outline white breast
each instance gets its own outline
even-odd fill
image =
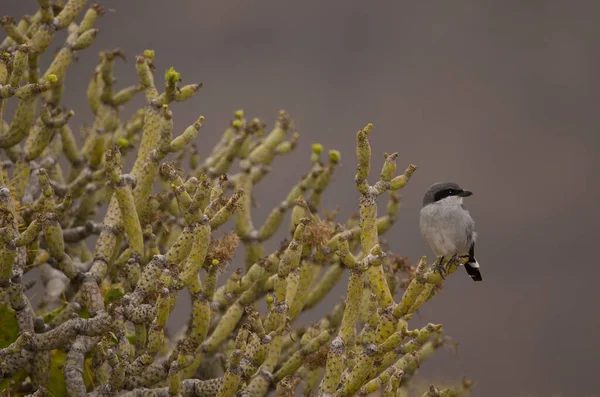
[[[473,240],[473,230],[474,224],[469,212],[464,209],[461,204],[461,200],[455,197],[450,197],[431,204],[422,208],[420,219],[420,228],[422,236],[432,251],[438,256],[466,255]]]

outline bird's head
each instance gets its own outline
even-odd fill
[[[424,196],[423,201],[423,207],[427,205],[445,200],[455,200],[458,204],[462,203],[462,198],[470,196],[473,194],[471,191],[465,190],[459,187],[459,185],[453,182],[439,182],[432,185],[427,191]]]

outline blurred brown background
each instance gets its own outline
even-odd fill
[[[404,191],[401,217],[387,237],[395,251],[409,256],[413,262],[429,252],[418,233],[418,215],[424,190],[433,182],[452,179],[476,194],[466,202],[478,224],[478,258],[483,267],[484,283],[473,283],[462,270],[450,279],[443,293],[423,309],[417,322],[442,322],[447,333],[461,343],[456,354],[447,349],[421,367],[421,375],[454,382],[464,375],[477,381],[474,396],[599,396],[598,356],[600,351],[597,281],[600,274],[593,244],[598,244],[599,99],[600,38],[600,1],[426,1],[420,2],[310,1],[288,2],[282,1],[102,0],[102,5],[111,10],[97,24],[101,31],[93,48],[80,53],[79,62],[70,68],[64,104],[76,110],[73,127],[91,119],[85,102],[85,89],[99,50],[120,47],[129,55],[129,63],[117,66],[120,87],[136,82],[132,58],[146,48],[156,49],[159,74],[173,64],[187,82],[204,81],[204,87],[195,99],[173,107],[179,132],[201,113],[208,119],[198,141],[203,155],[216,142],[235,109],[243,108],[250,117],[258,116],[272,124],[280,108],[287,109],[296,121],[302,142],[294,153],[278,160],[274,171],[261,184],[257,193],[261,206],[254,215],[258,225],[272,206],[279,202],[308,166],[310,143],[317,142],[341,150],[343,163],[323,203],[330,209],[340,204],[344,218],[357,208],[357,195],[353,184],[355,132],[370,121],[376,126],[371,136],[374,158],[373,176],[377,177],[383,152],[399,151],[399,169],[413,162],[420,168]],[[17,17],[37,9],[35,0],[1,0],[0,13]],[[330,293],[328,305],[344,293],[344,287]]]

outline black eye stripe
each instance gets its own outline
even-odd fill
[[[434,201],[438,201],[448,197],[453,196],[460,194],[463,191],[459,189],[448,188],[437,192],[434,197]]]

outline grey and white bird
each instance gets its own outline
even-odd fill
[[[474,255],[476,234],[474,230],[474,221],[463,203],[463,198],[471,196],[473,193],[467,190],[463,190],[459,185],[453,182],[440,182],[432,185],[424,195],[422,208],[420,212],[420,233],[430,248],[439,259],[438,269],[443,276],[441,265],[446,257],[454,258],[458,257],[469,258],[464,267],[471,278],[475,281],[482,281],[480,267]]]

